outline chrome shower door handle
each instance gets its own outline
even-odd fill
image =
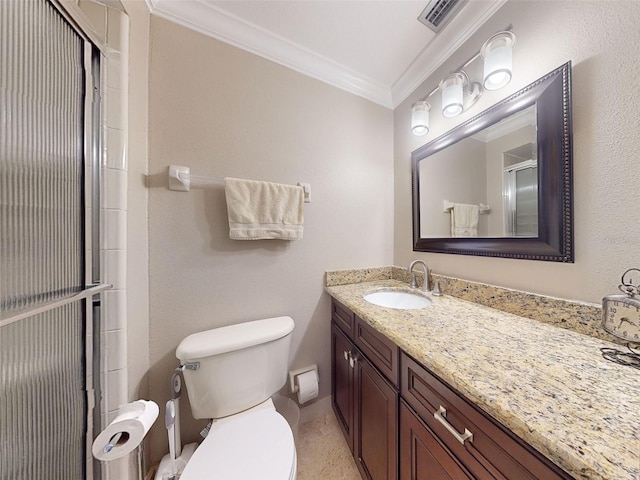
[[[441,405],[438,410],[434,414],[434,418],[440,422],[463,446],[466,440],[473,441],[473,434],[466,428],[462,434],[460,433],[447,421],[446,416],[447,410]]]

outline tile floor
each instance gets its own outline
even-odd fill
[[[330,405],[327,410],[327,402],[322,402],[321,410],[307,419],[302,415],[298,430],[296,446],[297,450],[298,468],[297,480],[362,480]]]

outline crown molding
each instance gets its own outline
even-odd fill
[[[535,127],[536,123],[536,110],[532,106],[521,111],[515,113],[503,120],[473,135],[472,138],[487,143],[504,136],[519,129],[532,125]]]
[[[374,80],[361,75],[340,64],[225,11],[200,0],[146,0],[151,13],[207,35],[316,79],[370,100],[387,108],[393,108],[390,88]]]
[[[408,97],[451,56],[508,0],[497,0],[490,2],[470,1],[465,6],[451,21],[449,25],[438,34],[417,57],[391,88],[392,102],[395,108]]]
[[[336,87],[362,97],[387,108],[394,109],[403,101],[433,73],[490,17],[508,0],[468,2],[446,28],[436,36],[392,86],[386,85],[359,74],[351,69],[300,45],[286,39],[202,0],[145,0],[151,13],[239,48]]]

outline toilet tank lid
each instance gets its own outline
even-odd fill
[[[178,346],[176,350],[176,357],[182,361],[192,360],[209,356],[221,354],[276,340],[290,334],[295,326],[292,317],[283,316],[235,324],[192,334],[185,338]]]

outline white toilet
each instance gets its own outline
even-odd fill
[[[184,367],[183,373],[193,416],[199,419],[214,419],[210,431],[188,462],[180,480],[291,480],[296,478],[296,453],[292,431],[288,423],[276,410],[270,397],[286,383],[290,342],[294,324],[290,317],[279,317],[238,324],[188,335],[177,347],[176,356]]]

